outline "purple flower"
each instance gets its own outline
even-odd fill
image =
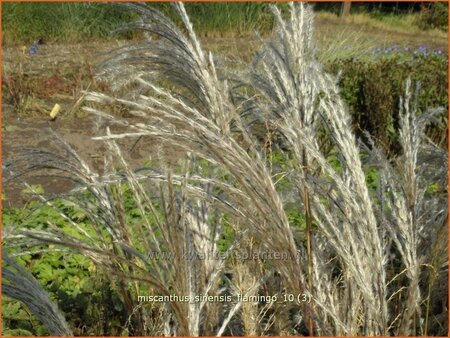
[[[29,49],[29,55],[36,55],[38,50],[37,46],[31,46]]]
[[[38,51],[39,47],[42,43],[42,40],[40,39],[35,41],[34,41],[30,47],[28,51],[29,55],[36,55]]]

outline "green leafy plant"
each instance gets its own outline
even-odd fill
[[[423,4],[419,15],[415,23],[422,29],[433,29],[435,28],[446,31],[448,27],[448,5],[444,2],[434,2],[430,3]]]
[[[339,82],[342,97],[347,104],[352,115],[353,125],[361,138],[364,132],[370,133],[375,142],[386,150],[399,151],[399,141],[397,132],[399,124],[400,99],[408,76],[413,82],[420,85],[420,91],[418,91],[418,108],[422,111],[434,106],[448,107],[448,96],[446,90],[448,84],[446,59],[442,56],[434,55],[425,56],[419,55],[413,58],[409,55],[401,55],[369,61],[349,59],[341,60],[328,64],[327,69],[334,73],[340,72]],[[447,125],[446,118],[440,121],[433,121],[427,129],[427,133],[432,137],[435,142],[442,146],[446,143]]]

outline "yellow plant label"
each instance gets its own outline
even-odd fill
[[[58,104],[55,104],[51,112],[50,111],[50,116],[53,120],[59,112],[61,108],[62,107]]]

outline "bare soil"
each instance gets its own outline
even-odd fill
[[[57,119],[53,121],[47,121],[37,118],[24,120],[11,118],[7,113],[3,121],[3,129],[2,158],[3,164],[14,163],[14,156],[23,148],[34,148],[54,150],[55,139],[52,135],[50,128],[63,138],[95,172],[102,174],[104,165],[103,158],[106,148],[105,144],[101,141],[91,140],[94,135],[93,127],[95,123],[94,118],[90,117],[67,119]],[[145,162],[151,160],[155,153],[163,149],[167,158],[175,161],[183,154],[165,145],[158,145],[156,140],[146,137],[122,140],[118,142],[123,152],[124,157],[132,168],[136,169],[143,166]],[[71,188],[75,188],[74,184],[70,181],[48,176],[46,172],[40,172],[38,176],[27,177],[27,182],[31,184],[39,184],[44,188],[45,192],[51,195],[68,192]],[[15,207],[23,205],[26,201],[20,193],[25,187],[17,181],[8,182],[3,179],[3,193],[6,198],[3,202],[3,207]]]
[[[106,43],[89,43],[73,45],[42,45],[37,55],[29,57],[24,47],[3,48],[3,92],[11,99],[2,101],[2,160],[4,164],[14,161],[14,157],[20,149],[27,148],[50,149],[54,141],[50,136],[49,127],[65,139],[90,166],[101,173],[103,169],[103,156],[105,149],[103,142],[92,140],[93,135],[98,136],[93,130],[95,118],[82,112],[77,102],[82,95],[82,91],[87,89],[108,92],[109,85],[95,79],[96,65],[106,58],[107,52],[128,42],[118,41]],[[126,159],[133,169],[139,168],[153,157],[162,155],[169,161],[175,161],[184,154],[169,145],[163,145],[157,140],[146,137],[123,140],[118,142],[123,150]],[[246,42],[240,39],[241,47],[235,46],[235,39],[217,37],[211,38],[204,37],[204,43],[212,49],[223,54],[226,50],[229,61],[238,61],[236,56],[249,60],[253,52],[259,44],[257,41]],[[74,187],[72,182],[45,176],[45,172],[40,176],[27,177],[27,183],[41,185],[47,193],[52,195],[67,192]],[[24,188],[18,181],[11,182],[3,179],[4,207],[17,207],[26,203],[21,193]],[[51,120],[49,114],[56,102],[63,108],[55,120]],[[134,119],[114,110],[113,114],[130,120]],[[11,100],[16,93],[19,101]]]

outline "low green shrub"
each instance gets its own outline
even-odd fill
[[[117,291],[106,277],[98,273],[96,268],[92,261],[82,255],[64,251],[59,251],[53,244],[46,248],[22,252],[19,248],[9,251],[20,255],[15,258],[19,264],[27,268],[56,302],[66,317],[75,335],[121,335],[120,329],[126,322],[128,318],[124,304]],[[65,221],[54,207],[42,206],[38,201],[30,199],[31,189],[38,193],[43,193],[42,186],[33,186],[29,189],[25,189],[22,194],[24,200],[29,200],[24,208],[3,209],[2,214],[6,232],[12,226],[27,229],[47,230],[49,222],[55,225],[63,231],[76,235],[76,231]],[[26,306],[16,300],[5,298],[2,308],[3,327],[5,335],[18,336],[38,336],[49,335],[47,328],[34,317]],[[80,209],[66,201],[57,199],[53,203],[57,209],[62,210],[72,218],[77,220],[79,225],[89,232],[91,229],[86,225],[87,219],[85,214]]]
[[[447,2],[433,2],[424,4],[421,9],[420,14],[417,19],[416,24],[423,30],[436,28],[444,31],[448,29],[448,6]]]
[[[341,73],[339,82],[342,96],[348,106],[352,116],[355,129],[359,136],[363,136],[364,131],[369,132],[377,144],[388,150],[395,152],[398,150],[397,133],[399,117],[400,101],[407,77],[420,86],[420,91],[418,95],[418,107],[420,111],[434,107],[448,107],[448,95],[447,58],[442,55],[432,54],[427,55],[418,50],[414,53],[397,53],[373,60],[358,60],[351,58],[333,61],[326,66],[327,70],[335,74]],[[433,140],[443,146],[446,144],[447,119],[443,121],[437,121],[431,124],[428,131]]]

